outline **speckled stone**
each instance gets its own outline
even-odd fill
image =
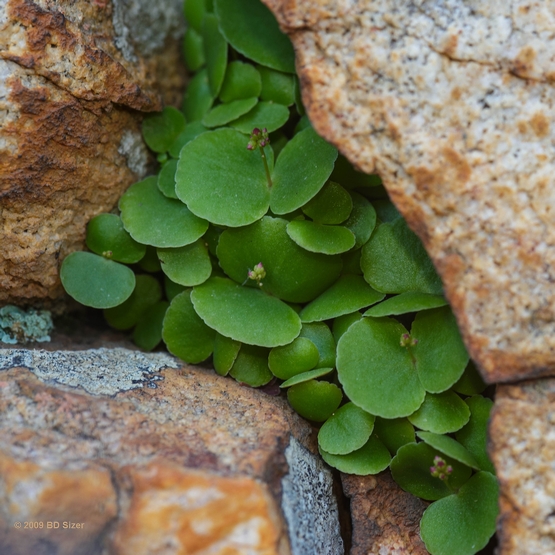
[[[372,476],[341,475],[344,493],[350,498],[351,515],[353,529],[350,555],[427,555],[428,551],[420,537],[420,521],[428,503],[402,490],[393,479],[389,471]]]
[[[490,435],[489,454],[495,466],[500,485],[500,516],[498,521],[499,555],[546,554],[555,553],[555,475],[554,471],[555,451],[555,379],[540,379],[519,384],[498,387],[490,424]]]
[[[555,13],[550,2],[463,0],[395,2],[388,0],[265,0],[295,45],[305,107],[315,129],[365,172],[378,172],[395,204],[424,243],[444,282],[446,296],[454,309],[468,349],[489,383],[555,373],[555,189],[553,185],[555,104],[553,94],[555,75]]]
[[[204,369],[185,366],[169,355],[116,348],[81,351],[57,351],[0,349],[0,554],[27,555],[48,544],[61,555],[99,553],[111,555],[151,554],[183,555],[202,549],[215,555],[301,555],[316,553],[339,555],[343,553],[336,500],[332,493],[333,476],[318,458],[313,428],[296,414],[283,398],[270,396]],[[86,523],[69,537],[60,529],[48,528],[47,521]],[[15,528],[15,522],[42,521],[43,527],[28,533],[21,542],[23,531]]]
[[[0,304],[32,305],[61,310],[64,294],[59,277],[59,266],[67,253],[84,248],[86,223],[96,214],[112,210],[127,187],[146,174],[152,161],[141,136],[141,123],[144,113],[161,109],[164,103],[178,104],[186,77],[180,61],[180,36],[184,29],[181,0],[79,0],[68,2],[49,0],[0,0],[0,205]]]

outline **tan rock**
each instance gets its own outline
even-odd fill
[[[123,469],[132,489],[131,503],[124,521],[116,530],[113,547],[114,553],[121,555],[147,555],[164,552],[170,546],[174,546],[170,553],[188,554],[205,551],[225,555],[252,553],[258,555],[285,555],[290,553],[285,538],[286,533],[275,502],[264,484],[250,478],[229,478],[203,472],[186,471],[178,467],[154,463],[142,469]]]
[[[552,464],[555,459],[555,379],[541,379],[536,381],[499,387],[491,419],[489,454],[495,466],[500,485],[500,517],[498,523],[499,551],[501,555],[542,554],[555,553],[555,477]]]
[[[149,160],[147,149],[141,139],[140,126],[143,112],[160,109],[163,103],[177,103],[185,75],[179,71],[179,34],[182,30],[181,0],[166,0],[157,3],[134,0],[55,2],[51,0],[9,0],[0,4],[0,303],[50,305],[64,294],[58,276],[60,263],[68,253],[83,248],[86,222],[95,214],[113,209],[124,190],[146,173]]]
[[[343,551],[331,474],[317,456],[313,428],[294,413],[283,398],[273,397],[216,375],[212,370],[182,366],[174,357],[115,348],[84,351],[0,350],[0,554],[27,555],[48,541],[63,553],[85,554],[91,545],[109,555],[212,553],[216,555],[310,555],[314,553],[341,555]],[[68,530],[47,528],[48,521],[85,523],[70,538]],[[42,521],[43,527],[28,533],[20,544],[22,530],[15,528],[15,522]]]
[[[446,294],[455,311],[469,352],[489,382],[550,374],[555,371],[555,229],[554,223],[555,189],[551,186],[554,160],[553,146],[555,110],[552,85],[555,74],[555,17],[548,3],[465,1],[393,3],[385,0],[338,1],[316,0],[265,0],[295,44],[305,106],[317,131],[334,144],[363,171],[380,173],[393,201],[423,241],[443,279]]]
[[[403,554],[424,555],[428,553],[419,534],[419,523],[427,503],[404,491],[395,482],[388,471],[387,471],[374,476],[341,475],[344,492],[350,499],[352,526],[352,544],[350,555],[392,555]]]

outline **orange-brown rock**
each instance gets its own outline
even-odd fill
[[[68,253],[83,247],[86,222],[95,214],[113,209],[124,189],[147,172],[149,156],[140,134],[142,113],[160,109],[164,103],[177,103],[184,79],[179,62],[179,37],[182,27],[180,0],[165,0],[158,2],[111,0],[63,2],[48,0],[8,0],[0,4],[0,303],[52,305],[64,294],[58,276],[60,262]]]
[[[355,164],[368,173],[379,172],[392,199],[424,243],[443,279],[446,296],[455,310],[468,350],[489,382],[553,374],[555,370],[555,189],[553,185],[555,103],[552,96],[555,71],[554,15],[549,3],[465,1],[393,3],[385,0],[338,1],[320,0],[264,0],[294,43],[306,110],[316,130],[340,149]]]
[[[313,429],[291,410],[284,398],[273,397],[217,375],[211,370],[183,366],[169,354],[147,354],[121,348],[80,351],[0,350],[0,554],[23,555],[40,552],[42,544],[61,554],[136,555],[157,553],[184,555],[197,552],[218,555],[307,555],[315,553],[343,554],[336,501],[332,493],[332,475],[317,456]],[[63,528],[63,522],[76,523],[76,528]],[[26,529],[24,522],[38,523]],[[60,523],[59,529],[48,522]]]
[[[490,424],[490,437],[489,454],[495,466],[500,485],[500,515],[498,523],[499,551],[502,555],[540,554],[555,553],[555,477],[552,464],[555,459],[555,379],[540,379],[519,384],[498,387]]]
[[[427,555],[428,553],[419,534],[419,524],[427,503],[402,490],[394,481],[390,473],[387,471],[374,476],[341,475],[344,492],[350,499],[352,526],[352,544],[350,555],[371,555],[398,554]]]

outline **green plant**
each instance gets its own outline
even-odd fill
[[[268,10],[255,0],[186,0],[185,11],[190,25],[184,40],[184,55],[193,74],[180,111],[171,107],[144,119],[144,140],[159,157],[160,173],[133,185],[119,200],[120,215],[100,214],[89,223],[86,242],[92,253],[72,253],[64,261],[60,275],[67,292],[83,304],[104,309],[107,322],[119,329],[131,329],[138,346],[152,350],[162,339],[170,352],[192,364],[211,358],[216,371],[256,388],[279,379],[292,407],[306,418],[322,424],[318,438],[321,455],[333,467],[354,474],[374,474],[389,467],[402,488],[432,502],[421,522],[422,537],[432,554],[469,555],[483,548],[495,530],[497,483],[486,450],[486,425],[492,401],[480,395],[485,387],[466,352],[453,315],[442,294],[442,285],[421,243],[388,200],[378,178],[357,173],[336,150],[317,135],[304,114],[295,73],[293,49]]]

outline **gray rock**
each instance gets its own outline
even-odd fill
[[[167,555],[188,552],[192,544],[211,553],[235,552],[265,555],[341,555],[344,549],[339,531],[337,503],[332,492],[332,476],[319,459],[313,429],[290,408],[285,399],[242,386],[207,369],[185,366],[167,354],[103,348],[84,351],[0,349],[0,553],[12,555],[35,553],[45,544],[56,555],[148,555],[162,551]],[[48,526],[48,522],[76,522],[85,524],[72,535]],[[31,534],[23,534],[14,524],[31,520],[44,524]]]

